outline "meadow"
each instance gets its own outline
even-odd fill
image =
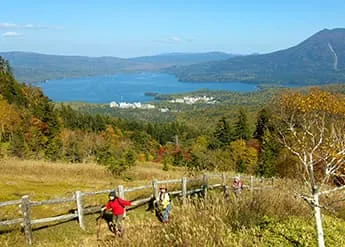
[[[210,190],[206,199],[195,197],[188,198],[187,204],[182,205],[178,199],[174,197],[172,210],[169,224],[161,224],[151,211],[147,211],[147,205],[129,211],[125,220],[126,234],[121,238],[115,237],[107,230],[106,223],[102,221],[100,241],[96,239],[97,225],[97,214],[86,216],[86,231],[82,231],[79,227],[77,221],[72,221],[44,226],[35,226],[33,234],[34,246],[211,246],[316,246],[314,226],[312,212],[305,202],[295,196],[294,192],[300,185],[293,180],[277,180],[273,188],[256,190],[252,193],[245,191],[236,198],[231,192],[224,194],[219,190]],[[15,159],[2,160],[0,179],[1,201],[17,199],[26,193],[35,200],[67,196],[76,190],[89,191],[112,188],[119,184],[127,186],[141,185],[149,182],[154,178],[164,179],[181,177],[189,173],[182,168],[163,171],[162,164],[146,162],[133,167],[124,175],[120,177],[113,177],[104,167],[93,164],[75,164],[55,163],[39,161],[23,161]],[[345,246],[345,241],[343,237],[345,230],[344,216],[327,213],[324,218],[324,226],[327,246]],[[0,236],[0,246],[19,246],[25,243],[23,233],[14,228],[8,229],[2,228]],[[64,213],[72,206],[67,204],[42,207],[38,210],[32,212],[35,217]],[[0,214],[1,218],[19,216],[20,209],[8,207],[5,212],[2,207]],[[107,200],[104,195],[87,202],[99,206]]]

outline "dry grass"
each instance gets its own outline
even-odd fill
[[[189,199],[187,204],[182,206],[178,200],[174,200],[169,224],[160,224],[151,212],[146,211],[146,206],[128,212],[128,216],[124,222],[127,231],[123,238],[116,238],[108,231],[103,221],[101,230],[101,240],[97,241],[96,237],[97,225],[95,220],[97,215],[86,216],[86,231],[81,231],[76,220],[42,229],[34,232],[34,240],[35,246],[139,246],[213,246],[244,247],[255,246],[259,247],[270,246],[314,246],[314,228],[310,210],[303,202],[294,197],[293,191],[296,184],[291,181],[278,181],[274,189],[256,190],[253,195],[247,191],[236,198],[231,192],[227,198],[217,191],[209,191],[207,200],[195,197]],[[345,224],[334,218],[325,218],[326,237],[330,247],[333,243],[345,244],[342,238],[345,228]],[[20,246],[25,242],[22,233],[15,231],[5,234],[0,234],[0,246]],[[147,164],[147,167],[141,167],[136,168],[147,175],[147,179],[151,179],[150,175],[160,173],[158,166],[154,164]],[[166,174],[166,179],[172,174]],[[134,175],[137,170],[133,170]]]
[[[184,169],[175,169],[168,172],[162,170],[162,165],[155,163],[142,163],[132,168],[126,175],[130,177],[132,181],[124,181],[123,178],[113,177],[103,166],[95,164],[77,164],[55,163],[40,161],[33,161],[10,159],[5,160],[1,160],[0,167],[0,189],[2,192],[0,195],[0,201],[13,200],[20,198],[23,195],[27,194],[35,200],[48,199],[51,197],[65,196],[77,190],[86,191],[94,191],[100,189],[106,189],[113,188],[119,184],[127,186],[141,184],[146,182],[150,182],[153,178],[162,179],[181,177],[185,174]]]
[[[141,163],[130,169],[124,177],[114,177],[103,166],[95,164],[78,164],[56,163],[41,161],[36,161],[13,159],[1,160],[0,167],[0,202],[4,201],[20,199],[23,195],[29,195],[30,199],[35,201],[66,197],[71,197],[75,191],[94,191],[115,188],[120,184],[129,187],[140,185],[151,184],[152,178],[162,179],[182,177],[184,173],[184,169],[177,169],[167,172],[162,170],[162,164],[152,163]],[[32,208],[32,218],[39,218],[69,213],[68,211],[75,208],[75,203],[64,203],[45,206],[41,206]],[[11,219],[21,217],[21,212],[17,206],[1,207],[0,214],[0,219]],[[87,206],[99,206],[105,203],[107,199],[106,195],[84,197],[84,204]],[[126,195],[126,199],[132,199],[152,194],[152,190],[148,189],[147,191],[143,191],[133,192]],[[131,181],[124,181],[125,177],[131,177]]]

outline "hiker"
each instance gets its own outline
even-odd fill
[[[239,176],[236,176],[234,179],[232,184],[232,188],[234,192],[236,195],[240,193],[241,193],[242,189],[243,189],[243,185],[242,181],[241,181]]]
[[[115,191],[111,191],[109,194],[109,200],[105,207],[101,208],[102,212],[106,211],[111,209],[112,213],[112,220],[108,228],[114,232],[114,234],[118,234],[119,236],[123,236],[124,230],[122,223],[125,211],[125,207],[128,206],[135,205],[135,204],[128,201],[120,198],[116,195]]]
[[[162,222],[164,223],[168,223],[168,220],[171,207],[170,198],[169,194],[166,187],[161,187],[159,191],[159,204],[162,209]]]

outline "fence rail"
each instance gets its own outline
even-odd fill
[[[182,203],[184,203],[187,196],[195,193],[204,192],[204,196],[208,188],[212,189],[221,187],[225,189],[232,187],[226,185],[226,181],[230,181],[233,177],[222,174],[205,174],[201,177],[197,178],[188,178],[184,177],[179,179],[163,180],[153,180],[151,185],[145,185],[129,188],[125,188],[121,185],[119,185],[114,189],[110,189],[92,192],[86,192],[76,191],[72,197],[51,199],[50,200],[36,201],[30,201],[28,196],[24,196],[19,200],[15,200],[4,202],[0,202],[0,207],[15,205],[20,205],[23,217],[16,219],[8,219],[0,221],[0,226],[7,226],[15,224],[21,224],[24,230],[26,242],[30,245],[32,244],[32,225],[41,224],[59,221],[66,221],[74,219],[78,219],[79,225],[85,231],[84,215],[87,214],[99,212],[101,208],[100,206],[92,207],[86,207],[83,203],[83,197],[109,193],[109,192],[116,190],[121,199],[125,197],[125,193],[129,193],[135,191],[151,189],[152,191],[150,196],[145,198],[131,201],[137,205],[130,208],[135,208],[152,200],[158,198],[158,189],[160,184],[180,184],[182,189],[174,191],[169,191],[170,195],[182,196]],[[51,217],[38,219],[30,219],[31,207],[54,204],[65,203],[68,202],[75,202],[77,210],[73,213]],[[249,179],[250,184],[243,188],[252,190],[261,188],[254,188],[254,183],[259,180],[252,177],[242,177],[242,179]],[[191,182],[195,188],[195,182],[199,182],[200,187],[188,190],[186,185]],[[221,183],[213,184],[208,184],[209,178],[216,179],[214,178],[221,179]],[[271,182],[273,186],[274,181],[272,178]],[[259,181],[264,182],[261,178]]]

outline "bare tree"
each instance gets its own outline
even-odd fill
[[[341,185],[335,186],[332,181],[336,177],[344,177],[345,145],[345,98],[323,91],[314,88],[310,93],[304,95],[300,93],[288,93],[281,96],[277,105],[279,110],[276,114],[277,126],[279,139],[284,146],[293,154],[298,157],[299,162],[298,166],[305,188],[298,191],[298,195],[306,201],[313,209],[316,226],[318,246],[323,247],[325,246],[321,212],[323,206],[320,202],[321,196],[337,191],[345,189],[345,185]]]

